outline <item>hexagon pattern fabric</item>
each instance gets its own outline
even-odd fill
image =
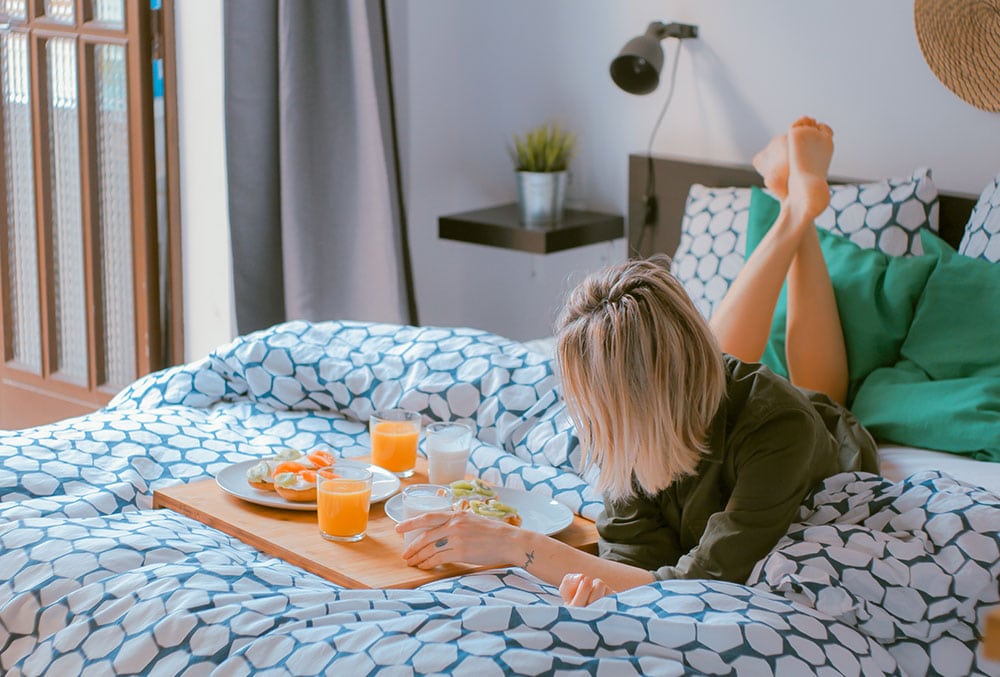
[[[829,479],[804,502],[799,521],[751,573],[750,583],[849,624],[889,650],[905,675],[931,674],[948,675],[1000,674],[997,663],[979,658],[978,653],[985,615],[1000,602],[1000,496],[959,482],[937,471],[924,471],[897,483],[862,473],[843,473]]]
[[[958,249],[958,253],[974,258],[978,258],[993,262],[1000,262],[1000,174],[998,174],[988,186],[982,192],[972,212]]]
[[[0,618],[7,641],[0,644],[0,658],[6,675],[210,674],[294,674],[367,675],[396,665],[399,674],[549,674],[563,672],[622,675],[704,673],[731,668],[734,675],[758,675],[784,668],[835,669],[843,674],[894,675],[896,663],[891,654],[870,638],[824,614],[771,593],[734,584],[690,581],[655,584],[635,589],[586,608],[560,607],[556,589],[515,568],[439,581],[414,591],[345,590],[278,560],[263,558],[247,547],[181,515],[153,512],[69,521],[34,519],[0,532],[0,568],[7,581]]]
[[[583,608],[560,607],[557,590],[516,567],[437,581],[416,590],[346,590],[257,551],[204,525],[169,511],[144,511],[92,518],[33,518],[0,524],[0,665],[6,675],[209,674],[371,674],[393,666],[402,674],[730,674],[734,675],[833,674],[989,674],[989,664],[976,658],[977,618],[998,601],[1000,498],[932,473],[896,485],[871,475],[852,473],[832,477],[802,509],[802,520],[756,570],[748,585],[706,581],[665,581],[634,588]]]
[[[909,177],[889,178],[874,182],[832,184],[830,206],[816,219],[816,225],[850,240],[862,248],[877,249],[891,255],[918,255],[923,253],[918,232],[926,227],[936,232],[938,228],[938,193],[928,169],[919,168]],[[739,187],[708,187],[694,183],[690,188],[681,227],[681,237],[672,261],[672,272],[681,282],[703,316],[709,319],[742,268],[746,249],[746,232],[750,203],[750,189]]]
[[[694,183],[690,188],[681,225],[681,236],[672,260],[671,271],[682,284],[704,318],[710,318],[719,303],[742,268],[746,249],[746,236],[751,192],[749,188],[726,187],[713,188]]]
[[[506,484],[548,494],[588,515],[601,508],[586,479],[577,473],[579,446],[564,412],[549,358],[482,331],[339,322],[292,322],[238,339],[200,361],[152,374],[128,387],[100,412],[40,428],[0,433],[0,668],[4,675],[355,674],[529,674],[989,674],[990,666],[975,656],[981,618],[998,603],[1000,498],[933,472],[897,484],[858,472],[831,477],[804,505],[798,521],[745,585],[702,581],[667,581],[634,588],[581,609],[559,606],[558,591],[518,567],[461,576],[411,590],[345,590],[181,515],[147,509],[154,488],[205,477],[278,446],[325,446],[344,456],[367,453],[365,421],[374,408],[397,405],[419,409],[427,419],[456,418],[473,422],[480,437],[472,459],[478,472]]]
[[[837,184],[832,185],[830,206],[815,220],[817,226],[844,237],[865,249],[875,249],[892,256],[921,255],[923,250],[919,235],[922,229],[938,232],[938,192],[928,168],[919,168],[908,177],[888,178],[873,182]]]

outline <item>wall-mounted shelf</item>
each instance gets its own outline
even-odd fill
[[[544,254],[624,237],[624,218],[619,215],[566,209],[562,223],[544,226],[525,226],[520,223],[518,204],[513,203],[439,217],[439,238],[447,239]]]

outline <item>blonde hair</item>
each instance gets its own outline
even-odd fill
[[[635,487],[652,496],[683,475],[693,474],[706,447],[708,428],[725,394],[725,369],[718,342],[678,281],[669,272],[670,259],[662,254],[606,267],[584,280],[570,294],[557,325],[557,353],[565,399],[585,453],[584,470],[596,465],[600,470],[598,487],[616,501],[634,494]]]

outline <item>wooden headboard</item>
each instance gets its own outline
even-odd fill
[[[745,166],[698,162],[680,159],[632,154],[629,158],[629,204],[627,233],[629,240],[629,256],[646,256],[659,252],[673,254],[680,240],[680,227],[690,186],[695,182],[712,187],[741,186],[762,186],[761,178],[751,166]],[[948,243],[957,248],[976,200],[976,196],[953,193],[941,193],[939,199],[939,233]],[[652,163],[657,207],[655,218],[649,227],[644,228],[646,210],[645,199],[650,162]],[[831,178],[832,183],[856,182],[856,179]]]

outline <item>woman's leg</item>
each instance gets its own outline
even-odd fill
[[[713,315],[711,326],[723,350],[745,361],[758,361],[763,354],[769,335],[774,311],[782,285],[788,278],[788,310],[786,330],[786,355],[790,379],[794,384],[826,393],[841,403],[845,402],[847,387],[846,352],[833,290],[813,222],[829,203],[829,189],[825,178],[833,148],[831,129],[808,118],[801,118],[792,125],[787,136],[777,137],[754,159],[754,165],[763,176],[767,187],[782,199],[782,207],[776,221],[752,254]]]
[[[832,131],[825,125],[799,120],[789,130],[789,204],[807,226],[803,227],[799,247],[788,271],[788,287],[786,333],[786,357],[791,383],[825,393],[842,404],[846,402],[848,383],[848,366],[843,332],[832,284],[821,249],[814,221],[829,203],[829,189],[826,176],[833,148]]]
[[[713,314],[710,324],[722,350],[744,361],[756,362],[761,359],[769,337],[774,310],[788,271],[799,245],[798,229],[792,227],[790,207],[787,200],[789,168],[787,133],[773,138],[766,147],[753,158],[753,164],[764,180],[765,186],[781,200],[781,210],[776,221],[748,259]]]

